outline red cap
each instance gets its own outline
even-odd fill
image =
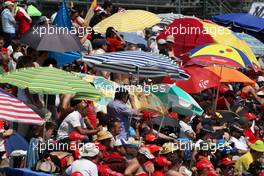
[[[168,115],[172,118],[178,119],[176,118],[178,118],[178,114],[173,112],[172,112]]]
[[[153,113],[145,111],[144,113],[143,111],[142,119],[143,121],[147,121],[151,120],[154,115]]]
[[[98,147],[99,151],[105,151],[106,149],[107,148],[100,143],[98,142],[93,143],[97,146],[95,147]]]
[[[152,142],[156,140],[156,136],[153,134],[147,134],[145,137],[145,141]]]
[[[83,176],[83,174],[82,173],[77,171],[77,172],[72,173],[71,176]]]
[[[221,94],[223,94],[227,91],[231,89],[229,87],[225,85],[221,85],[219,90]]]
[[[254,120],[258,117],[254,114],[252,113],[246,113],[242,116],[245,117],[250,120]]]
[[[214,171],[209,171],[207,174],[207,176],[220,176]]]
[[[72,131],[68,136],[70,140],[71,141],[75,141],[87,139],[87,136],[83,135],[82,135],[76,131]]]
[[[151,145],[146,145],[146,146],[152,154],[160,150],[161,148],[161,147],[155,144],[149,144]]]
[[[196,168],[201,171],[202,171],[207,168],[210,169],[214,169],[214,167],[210,161],[206,159],[204,159],[200,160],[200,161],[196,163]]]
[[[157,171],[152,175],[155,176],[167,176],[165,174],[159,171]]]
[[[226,157],[227,158],[222,159],[220,165],[230,165],[234,164],[234,160],[233,162],[230,158]]]
[[[104,164],[105,165],[97,165],[98,171],[100,174],[100,175],[105,176],[114,175],[117,173],[113,171],[112,171],[108,165]]]
[[[168,161],[166,157],[157,157],[155,160],[156,163],[160,166],[167,166],[171,165],[171,162],[169,160]]]

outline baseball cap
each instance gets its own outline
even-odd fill
[[[166,40],[162,39],[159,39],[158,42],[159,46],[160,45],[166,44]]]
[[[226,157],[227,158],[223,158],[220,163],[220,165],[225,166],[234,164],[234,160],[233,162],[230,158]]]
[[[168,166],[172,164],[166,157],[160,156],[161,157],[157,157],[155,160],[156,163],[160,166]]]
[[[158,32],[163,30],[163,28],[160,28],[162,27],[155,25],[157,26],[153,26],[152,29],[153,32]]]
[[[254,114],[252,113],[246,113],[242,116],[248,119],[249,120],[254,120],[258,117]]]
[[[145,137],[145,141],[152,142],[156,140],[156,136],[153,134],[147,134]]]
[[[161,148],[161,147],[155,144],[152,144],[144,146],[147,147],[150,151],[152,154],[159,151]]]
[[[14,5],[14,3],[10,1],[6,1],[5,3],[4,1],[4,7],[6,7],[10,5]]]
[[[206,159],[203,159],[199,161],[196,163],[196,168],[201,171],[203,171],[205,169],[214,169],[214,167],[210,161]]]

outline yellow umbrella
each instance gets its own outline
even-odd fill
[[[237,82],[249,84],[254,85],[255,83],[255,82],[245,75],[239,71],[234,69],[223,67],[204,67],[207,69],[213,72],[218,75],[221,79],[220,82]]]
[[[260,68],[260,65],[255,56],[253,52],[246,42],[243,41],[236,37],[232,32],[232,31],[225,27],[217,25],[217,24],[210,22],[203,21],[203,23],[202,21],[205,31],[206,29],[207,34],[209,34],[212,36],[215,43],[219,43],[220,44],[234,47],[240,50],[246,55],[256,68]]]
[[[146,27],[150,27],[160,22],[160,19],[158,15],[153,14],[153,13],[142,10],[127,10],[127,11],[115,13],[115,14],[105,19],[92,28],[97,32],[101,33],[105,33],[107,28],[109,27],[113,27],[119,32],[136,32],[145,29]]]

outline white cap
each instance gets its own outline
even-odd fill
[[[264,82],[264,77],[263,76],[259,76],[257,80],[257,82]]]
[[[166,44],[166,40],[162,39],[159,39],[158,41],[158,45],[159,44],[161,45]]]
[[[80,151],[80,155],[83,157],[93,157],[99,154],[99,150],[94,143],[87,143],[79,149]]]
[[[5,3],[4,1],[4,6],[6,7],[10,5],[14,5],[14,3],[10,1],[6,1]]]
[[[152,31],[154,32],[158,32],[163,30],[164,29],[160,27],[156,25],[157,26],[152,27]]]

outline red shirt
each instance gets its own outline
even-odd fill
[[[3,68],[5,72],[6,72],[10,71],[8,69],[8,57],[9,59],[8,49],[6,48],[2,48],[1,52],[2,52],[4,56],[2,56],[6,58],[1,58],[1,60],[3,61],[2,65],[3,63]]]
[[[251,144],[255,143],[258,139],[255,135],[251,130],[252,129],[245,129],[243,133],[244,135],[248,140]]]
[[[15,17],[18,22],[19,20],[19,28],[18,32],[21,34],[22,34],[28,31],[30,28],[31,21],[19,10],[17,11],[19,12],[17,12]]]
[[[89,120],[91,124],[95,129],[96,127],[96,117],[95,108],[93,104],[94,103],[90,101],[86,101],[86,102],[88,105],[86,109],[87,109],[87,117]]]
[[[108,48],[108,52],[115,52],[119,49],[122,48],[122,41],[112,38],[106,38],[107,42],[109,43]]]

